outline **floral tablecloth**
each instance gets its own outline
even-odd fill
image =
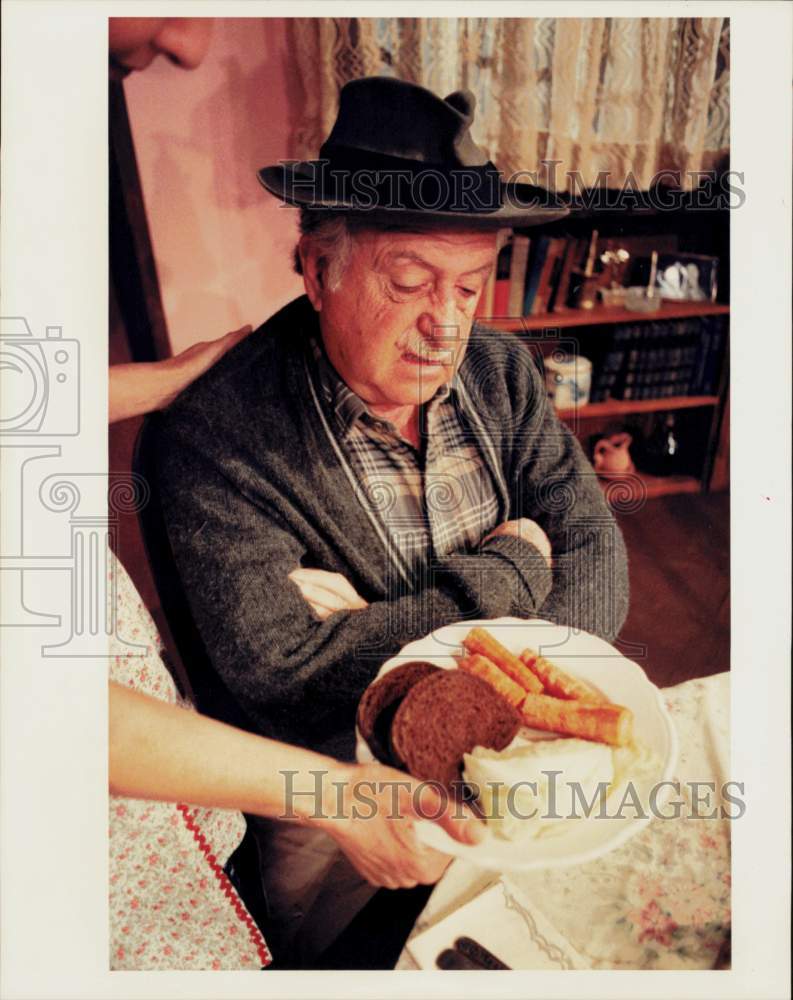
[[[451,865],[430,898],[397,964],[398,969],[432,968],[434,956],[463,934],[479,940],[513,968],[708,969],[724,963],[729,953],[731,881],[730,822],[741,810],[733,801],[720,799],[719,791],[729,779],[729,674],[725,673],[667,688],[663,694],[679,736],[679,754],[675,776],[681,790],[672,797],[684,803],[677,818],[655,819],[624,846],[592,862],[568,868],[516,873],[500,878],[458,859]],[[704,786],[692,786],[692,782],[715,782],[715,796]]]

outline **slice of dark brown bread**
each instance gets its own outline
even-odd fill
[[[377,760],[392,765],[396,763],[390,752],[390,741],[389,737],[392,720],[402,700],[414,684],[440,669],[431,663],[424,661],[411,661],[397,667],[385,674],[366,689],[359,703],[357,713],[357,723],[359,731]]]
[[[413,685],[397,709],[391,728],[391,745],[395,757],[415,778],[438,781],[458,798],[464,795],[461,773],[463,755],[479,745],[501,751],[513,740],[520,726],[520,718],[515,709],[482,679],[459,670],[444,670],[426,677]]]

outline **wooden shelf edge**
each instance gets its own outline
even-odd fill
[[[618,513],[630,513],[640,509],[645,500],[666,495],[700,493],[702,489],[700,482],[696,477],[681,475],[655,476],[637,471],[633,473],[606,479],[599,477],[598,481],[612,509]]]
[[[498,329],[510,332],[529,332],[534,330],[609,325],[620,323],[678,319],[715,315],[729,315],[730,306],[722,303],[677,302],[665,302],[657,312],[651,313],[634,312],[621,307],[597,307],[591,310],[567,310],[562,312],[523,317],[477,317],[476,322]]]
[[[645,412],[657,412],[701,407],[716,406],[719,402],[719,396],[705,395],[701,396],[682,396],[643,400],[614,400],[557,410],[557,414],[561,420],[570,421]]]

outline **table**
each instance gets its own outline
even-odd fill
[[[678,818],[655,819],[622,847],[594,861],[574,867],[498,875],[480,870],[460,858],[453,862],[436,887],[409,938],[397,964],[396,969],[434,968],[434,957],[462,934],[479,940],[515,969],[710,969],[729,954],[731,898],[730,819],[722,815],[721,803],[729,815],[738,815],[739,807],[713,794],[707,804],[693,809],[692,796],[704,796],[705,789],[692,789],[690,782],[715,782],[718,791],[729,779],[729,673],[724,673],[667,688],[662,693],[677,730],[680,747],[675,776],[686,804]]]

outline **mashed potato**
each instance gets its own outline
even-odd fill
[[[530,741],[518,737],[506,750],[499,752],[479,747],[464,756],[464,778],[476,791],[479,804],[493,833],[504,839],[544,836],[567,829],[571,820],[585,816],[589,807],[595,816],[605,803],[615,778],[615,760],[610,746],[580,739],[561,739]],[[621,760],[621,772],[628,761]]]

